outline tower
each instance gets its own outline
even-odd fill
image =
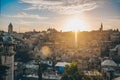
[[[13,31],[13,26],[11,22],[8,26],[8,32],[10,35]]]
[[[101,26],[99,30],[102,31],[103,31],[103,24],[101,22]]]
[[[1,64],[9,68],[7,71],[6,76],[5,74],[4,80],[14,80],[14,53],[15,55],[14,47],[15,43],[13,42],[13,38],[11,36],[7,35],[3,36],[1,36],[2,41],[1,39],[0,44],[1,44],[0,47],[1,60]]]

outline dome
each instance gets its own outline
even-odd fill
[[[7,42],[12,41],[13,41],[13,38],[10,36],[4,36],[3,39],[3,41],[9,41]]]
[[[70,65],[70,63],[64,62],[56,62],[58,63],[54,66],[61,67],[65,67],[66,65]]]
[[[102,62],[101,65],[102,66],[113,66],[114,67],[118,65],[112,60],[106,60]]]

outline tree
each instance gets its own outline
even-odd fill
[[[96,77],[98,76],[94,77],[88,75],[84,75],[84,73],[80,70],[77,68],[77,63],[76,62],[72,62],[68,67],[68,64],[65,68],[65,73],[64,71],[63,76],[61,80],[104,80],[102,76]]]
[[[61,80],[81,80],[82,78],[82,71],[81,73],[79,69],[78,71],[77,64],[76,62],[73,62],[69,65],[71,66],[66,66],[65,69],[65,71]]]

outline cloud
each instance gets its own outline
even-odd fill
[[[71,14],[80,13],[86,11],[92,10],[96,8],[97,7],[99,6],[97,5],[100,1],[101,2],[105,0],[21,0],[21,3],[26,3],[31,5],[27,7],[29,8],[24,9],[27,10],[39,10],[43,9],[47,10],[61,14]]]
[[[7,15],[6,14],[7,17],[20,18],[25,18],[28,19],[26,18],[31,19],[47,19],[49,17],[44,17],[34,14],[30,14],[23,12],[19,13],[18,14],[13,16]]]

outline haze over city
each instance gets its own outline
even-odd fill
[[[120,80],[120,0],[0,0],[0,80]]]
[[[101,23],[102,22],[105,27],[103,28],[106,29],[110,29],[119,28],[120,30],[120,1],[118,0],[1,0],[0,17],[0,30],[4,30],[7,31],[7,26],[11,21],[14,26],[14,31],[21,32],[32,31],[34,28],[36,31],[40,31],[45,30],[49,28],[55,28],[60,31],[60,30],[65,31],[75,31],[75,29],[82,31],[88,31],[95,30],[99,28]]]

